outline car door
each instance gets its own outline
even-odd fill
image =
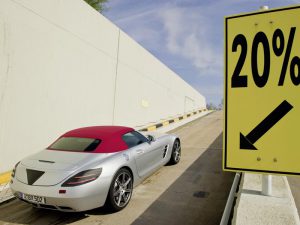
[[[148,139],[141,134],[135,131],[123,135],[123,139],[131,150],[135,157],[136,164],[138,173],[140,177],[144,177],[150,174],[157,167],[160,162],[160,155],[159,157],[161,151],[158,147],[158,145],[153,142],[149,143]]]

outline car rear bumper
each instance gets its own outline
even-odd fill
[[[105,203],[109,188],[111,182],[107,179],[100,179],[90,183],[74,187],[61,187],[61,185],[49,186],[34,186],[25,184],[13,178],[10,184],[10,187],[14,195],[18,198],[36,207],[41,208],[64,211],[84,211],[92,209],[103,206]],[[23,200],[20,193],[43,197],[45,198],[45,204],[34,203],[27,200]],[[64,190],[67,192],[63,194],[59,193],[59,190]]]

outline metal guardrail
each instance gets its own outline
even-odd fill
[[[233,208],[234,199],[235,199],[238,186],[240,182],[241,177],[241,173],[236,173],[235,176],[228,198],[226,204],[222,217],[220,224],[221,225],[228,225],[230,216]]]

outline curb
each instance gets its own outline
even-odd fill
[[[198,114],[205,111],[209,111],[206,109],[200,109],[184,115],[178,117],[172,118],[174,119],[167,120],[163,122],[155,124],[156,125],[151,125],[145,128],[140,129],[139,131],[145,132],[150,131],[154,131],[158,129],[159,128],[170,125],[171,124],[190,117],[194,115]]]
[[[286,187],[287,187],[287,191],[292,205],[293,207],[293,211],[296,224],[298,225],[300,224],[300,220],[297,207],[292,193],[290,187],[289,183],[286,176],[283,177]]]
[[[0,176],[0,185],[8,183],[10,181],[11,173],[13,171],[8,171],[4,173],[1,173]]]

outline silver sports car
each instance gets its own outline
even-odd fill
[[[165,134],[146,133],[142,134],[131,128],[118,126],[96,126],[76,129],[68,132],[63,135],[47,148],[22,160],[16,164],[12,173],[12,177],[10,185],[11,189],[15,196],[21,200],[31,204],[36,207],[64,211],[84,211],[106,205],[116,212],[126,207],[132,195],[133,187],[137,185],[148,176],[165,164],[176,164],[180,161],[181,151],[180,140],[177,136]]]

